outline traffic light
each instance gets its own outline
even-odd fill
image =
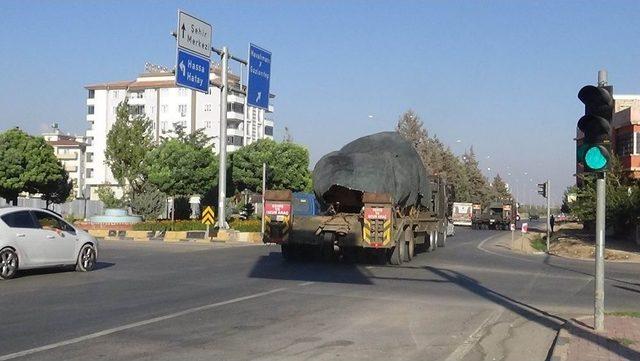
[[[578,122],[578,128],[583,132],[584,136],[582,144],[577,147],[577,161],[582,164],[585,172],[602,172],[609,168],[610,160],[610,139],[611,123],[613,108],[612,87],[586,85],[578,92],[578,97],[585,105],[585,114]]]
[[[538,184],[538,194],[542,195],[545,199],[547,196],[547,184],[546,182],[544,183]]]

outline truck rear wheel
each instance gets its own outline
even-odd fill
[[[427,250],[427,252],[432,252],[436,249],[437,245],[437,238],[438,232],[436,231],[431,231],[429,234],[429,242]]]
[[[400,239],[396,244],[392,251],[391,256],[389,262],[393,265],[401,265],[405,257],[404,254],[405,248],[404,244],[404,240]]]
[[[406,228],[404,231],[404,245],[405,249],[404,256],[404,261],[408,262],[412,260],[415,254],[415,241],[413,231],[411,228]]]
[[[445,247],[446,245],[446,240],[447,236],[446,231],[442,232],[438,232],[437,237],[437,246],[440,247]]]

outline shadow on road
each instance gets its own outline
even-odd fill
[[[552,256],[547,254],[544,260],[544,264],[550,267],[567,271],[587,276],[594,277],[594,273],[585,272],[566,267],[564,267],[557,265],[551,264],[550,260],[552,259]],[[630,282],[621,280],[615,278],[607,277],[605,272],[605,279],[611,281],[625,284],[633,286],[639,286],[640,284]]]
[[[383,277],[374,275],[369,271],[354,264],[310,262],[285,262],[279,252],[272,252],[267,256],[261,257],[250,272],[248,277],[274,279],[353,284],[372,285],[376,279],[393,280],[400,280],[431,283],[451,283],[519,315],[524,318],[549,329],[557,331],[564,326],[573,336],[582,338],[629,360],[640,360],[640,352],[614,342],[608,338],[580,328],[563,318],[522,302],[484,286],[477,280],[460,272],[449,269],[429,266],[406,266],[397,268],[409,268],[426,270],[433,274],[436,278],[409,278],[389,276]],[[549,266],[578,273],[582,272],[550,264],[547,258],[544,263]],[[639,290],[620,287],[635,292]],[[623,281],[613,280],[619,282],[628,283]]]
[[[18,277],[22,278],[23,277],[41,275],[60,273],[69,272],[75,272],[75,266],[66,266],[62,267],[51,267],[23,270],[18,273]],[[94,271],[96,271],[114,266],[116,263],[104,262],[97,262]]]
[[[280,252],[272,252],[267,256],[260,257],[249,273],[249,277],[256,278],[291,280],[317,282],[347,283],[358,284],[371,284],[370,275],[366,275],[356,264],[338,263],[328,263],[307,261],[295,262],[288,262],[283,259]]]
[[[613,287],[620,289],[626,290],[631,292],[640,293],[640,290],[631,288],[629,287],[621,286],[617,285],[613,285]]]
[[[481,285],[478,281],[459,272],[446,269],[442,269],[426,266],[425,269],[469,291],[503,307],[529,320],[551,329],[557,330],[568,320],[552,314],[504,295]],[[593,333],[589,332],[574,325],[570,322],[566,322],[565,327],[573,336],[581,338],[594,343],[623,358],[629,360],[640,360],[640,353],[628,347],[619,344],[606,337]]]

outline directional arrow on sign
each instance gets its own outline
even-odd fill
[[[184,77],[186,74],[186,69],[184,64],[185,63],[181,61],[179,65],[180,70],[182,73]]]
[[[214,219],[214,213],[213,209],[209,206],[208,206],[203,210],[202,214],[202,218],[201,222],[204,224],[208,224],[209,225],[214,224],[215,220]]]
[[[182,32],[182,38],[184,38],[185,26],[183,23],[181,28]]]

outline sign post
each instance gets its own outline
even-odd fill
[[[208,206],[202,211],[201,220],[202,223],[207,225],[205,238],[210,238],[210,225],[214,224],[215,213],[214,213],[213,209],[209,206]]]

